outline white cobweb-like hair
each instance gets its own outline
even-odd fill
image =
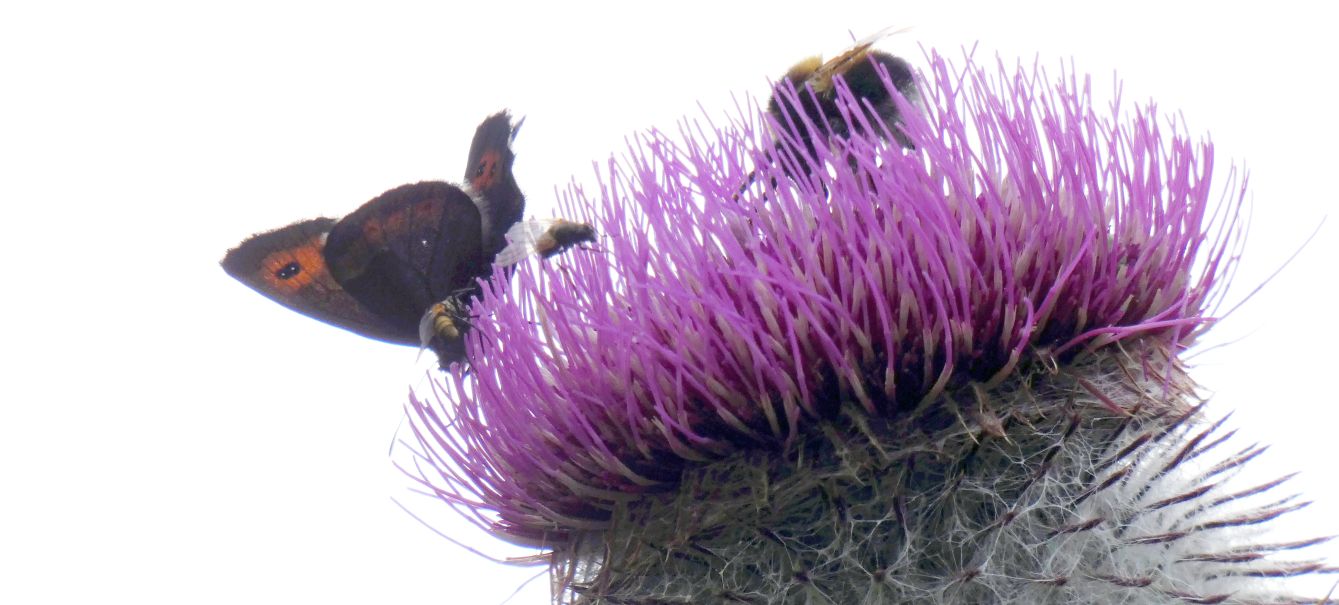
[[[1261,482],[1247,479],[1241,471],[1266,448],[1240,444],[1224,421],[1207,419],[1181,364],[1156,345],[1132,343],[1095,352],[1085,361],[1063,367],[1040,363],[1037,370],[990,389],[966,386],[902,421],[880,421],[854,410],[827,421],[788,454],[753,451],[689,471],[675,492],[637,501],[617,511],[610,528],[571,542],[572,549],[555,552],[562,603],[936,604],[1143,603],[1268,604],[1329,602],[1287,593],[1288,578],[1337,570],[1295,553],[1328,538],[1275,542],[1264,536],[1266,523],[1307,504],[1283,488],[1286,477]]]

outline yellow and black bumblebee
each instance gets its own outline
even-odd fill
[[[782,128],[793,131],[807,143],[812,137],[803,125],[802,116],[828,135],[849,136],[851,120],[843,116],[838,103],[838,91],[833,79],[839,76],[843,79],[852,96],[887,125],[902,145],[911,147],[896,127],[900,120],[897,101],[884,82],[881,71],[886,71],[890,82],[903,98],[913,102],[918,98],[913,70],[905,60],[888,53],[874,49],[872,44],[885,34],[881,33],[862,41],[833,59],[824,62],[820,56],[810,57],[792,66],[774,87],[767,110]]]

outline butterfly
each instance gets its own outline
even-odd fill
[[[297,312],[369,338],[400,345],[424,346],[434,350],[442,367],[465,360],[464,335],[468,330],[469,300],[480,292],[480,280],[492,277],[494,261],[505,249],[508,263],[520,261],[531,249],[547,256],[596,238],[592,226],[563,220],[534,236],[518,227],[541,222],[522,221],[525,199],[511,172],[515,157],[511,145],[520,126],[504,111],[486,118],[477,129],[470,149],[463,186],[440,181],[428,181],[392,188],[340,219],[318,217],[252,236],[227,252],[220,265],[230,275],[265,296]],[[558,229],[562,241],[541,250],[540,242],[551,229]]]

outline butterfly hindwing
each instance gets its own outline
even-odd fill
[[[484,257],[480,213],[473,198],[459,187],[443,182],[422,182],[393,189],[372,200],[334,225],[326,241],[324,255],[334,279],[359,303],[391,325],[411,343],[419,343],[419,327],[424,311],[442,299],[477,289],[477,278],[486,277],[492,269]]]

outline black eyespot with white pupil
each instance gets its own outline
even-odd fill
[[[275,271],[275,275],[278,279],[285,280],[291,279],[301,273],[302,267],[297,261],[292,261]]]

